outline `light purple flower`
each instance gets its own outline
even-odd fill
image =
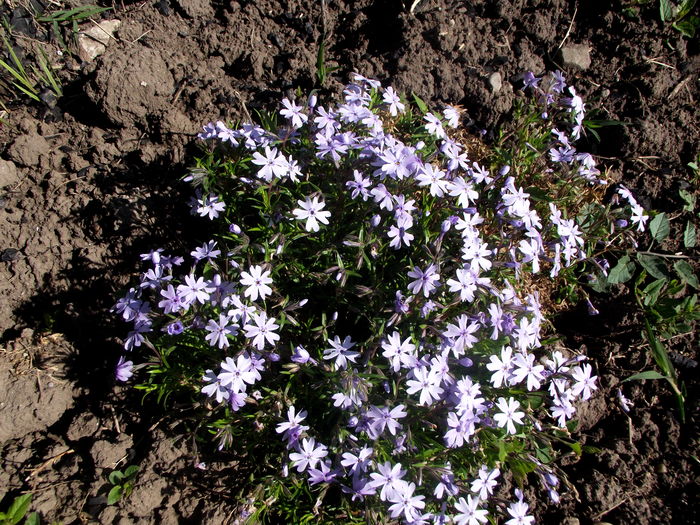
[[[269,276],[271,271],[265,270],[264,271],[262,266],[256,265],[251,267],[250,267],[248,272],[243,271],[241,274],[240,284],[246,287],[244,294],[245,297],[249,297],[252,301],[256,301],[259,296],[261,300],[272,293],[272,289],[268,285],[274,281]]]
[[[307,232],[318,232],[320,228],[319,222],[328,226],[329,222],[328,218],[332,215],[329,211],[322,211],[325,206],[325,202],[319,201],[319,196],[312,196],[314,198],[306,197],[304,201],[300,200],[297,201],[299,208],[293,210],[292,212],[297,220],[306,220],[305,228]]]
[[[438,285],[440,276],[435,265],[431,263],[425,271],[416,266],[414,269],[408,272],[408,276],[414,279],[408,286],[409,289],[415,296],[422,291],[424,296],[427,298]]]
[[[339,369],[343,369],[347,367],[347,362],[350,361],[354,363],[357,358],[360,354],[357,352],[349,350],[357,344],[347,335],[341,343],[339,336],[335,335],[333,340],[328,339],[328,342],[331,346],[331,348],[325,349],[323,355],[323,360],[329,360],[334,359],[336,368]]]
[[[493,416],[494,420],[499,427],[506,427],[508,434],[516,434],[515,423],[522,424],[525,413],[518,410],[520,403],[511,396],[507,400],[501,396],[495,406],[501,411]]]
[[[127,361],[124,356],[120,356],[115,371],[115,376],[118,381],[126,382],[132,377],[133,373],[133,361]]]
[[[326,446],[322,444],[318,444],[317,446],[314,438],[304,438],[299,448],[299,452],[294,452],[290,453],[289,457],[298,472],[302,472],[308,468],[314,468],[319,461],[328,454]]]
[[[299,106],[285,98],[281,101],[284,109],[280,110],[280,114],[286,118],[291,121],[293,127],[298,129],[302,127],[304,123],[306,123],[308,119],[308,116],[302,112],[303,108],[302,106]]]

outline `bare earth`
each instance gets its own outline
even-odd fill
[[[690,189],[688,163],[698,155],[698,43],[661,24],[655,2],[640,6],[640,18],[629,18],[622,10],[634,2],[579,2],[563,0],[420,1],[411,14],[409,2],[370,0],[320,2],[295,0],[150,0],[118,3],[103,18],[122,22],[101,56],[88,61],[66,54],[52,54],[65,90],[57,106],[13,103],[0,134],[0,496],[4,510],[19,493],[33,492],[33,507],[49,523],[233,523],[239,507],[230,488],[236,457],[197,450],[186,429],[172,421],[151,401],[142,406],[138,393],[114,383],[113,372],[124,327],[108,310],[139,269],[137,255],[157,247],[183,252],[198,232],[185,206],[190,190],[178,180],[186,173],[198,130],[209,121],[245,118],[245,112],[272,105],[299,86],[305,92],[313,88],[319,42],[326,35],[328,65],[338,66],[325,88],[335,94],[354,70],[432,103],[461,103],[477,126],[492,131],[517,98],[517,74],[561,68],[599,118],[628,124],[600,128],[601,142],[587,144],[616,179],[632,188],[645,206],[668,212],[679,207],[678,188]],[[597,305],[602,315],[588,319],[583,307],[558,321],[569,345],[587,344],[600,378],[600,391],[583,415],[581,441],[602,451],[569,460],[565,468],[573,484],[556,507],[540,495],[534,509],[541,523],[698,523],[700,466],[698,462],[698,380],[697,369],[678,367],[688,390],[688,421],[681,426],[665,384],[638,383],[625,388],[636,406],[628,419],[614,399],[621,379],[653,365],[637,345],[640,331],[631,300],[622,295]],[[141,468],[133,494],[115,506],[106,505],[109,471],[132,464]],[[0,4],[0,10],[27,39],[46,40],[48,26],[20,25],[26,13],[17,1]],[[673,350],[697,362],[697,337],[693,334],[680,340]],[[194,467],[203,460],[208,470]]]

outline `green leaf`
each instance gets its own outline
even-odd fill
[[[529,193],[531,198],[536,201],[541,202],[553,202],[554,200],[549,194],[548,192],[540,188],[534,187],[528,187],[526,190],[527,193]]]
[[[692,222],[688,221],[685,228],[683,237],[684,239],[684,246],[687,248],[691,248],[696,246],[696,230],[695,226]]]
[[[11,505],[6,514],[4,525],[15,525],[24,517],[28,510],[31,503],[32,494],[26,494],[16,498]]]
[[[507,456],[504,442],[500,439],[498,442],[498,457],[500,462],[501,462],[505,461],[506,457]]]
[[[690,212],[694,211],[695,206],[696,202],[696,196],[692,193],[691,193],[683,189],[679,189],[679,195],[686,203],[683,208],[683,211],[687,211]]]
[[[596,274],[594,280],[587,283],[590,288],[595,291],[599,293],[608,293],[608,282],[605,276],[601,274]]]
[[[622,383],[635,380],[658,379],[665,379],[665,376],[658,372],[653,370],[649,370],[635,374],[623,380]]]
[[[664,345],[659,340],[656,336],[654,331],[651,325],[647,319],[645,319],[645,333],[649,342],[655,362],[664,373],[666,378],[675,385],[675,370]]]
[[[572,442],[574,443],[568,443],[569,447],[578,455],[580,456],[582,453],[582,449],[581,445],[577,442]]]
[[[637,253],[636,257],[641,266],[646,270],[648,274],[657,279],[666,279],[669,277],[666,264],[661,257],[641,253]]]
[[[107,499],[108,505],[112,505],[116,503],[120,500],[122,496],[123,490],[121,486],[114,486],[110,491]]]
[[[590,129],[595,129],[604,127],[615,126],[627,126],[631,124],[631,123],[614,120],[607,119],[607,120],[602,119],[600,120],[587,120],[583,123]]]
[[[429,109],[427,105],[418,95],[414,94],[412,94],[414,100],[417,106],[422,113],[425,114],[429,111]]]
[[[124,474],[126,478],[132,478],[139,470],[139,466],[135,465],[131,465],[125,469]]]
[[[114,471],[109,474],[108,478],[109,482],[113,485],[117,485],[124,479],[125,475],[125,474],[120,471]]]
[[[696,33],[697,29],[700,25],[698,17],[690,17],[686,20],[682,20],[673,24],[673,27],[680,32],[687,38],[694,38]]]
[[[660,0],[659,4],[660,16],[661,20],[665,23],[673,20],[674,16],[674,12],[672,4],[669,0]]]
[[[679,20],[685,17],[692,10],[695,5],[697,0],[684,0],[678,5],[677,19]]]
[[[607,279],[610,284],[617,284],[624,283],[630,279],[634,273],[635,267],[629,256],[625,255],[618,262],[610,271]]]
[[[658,299],[661,292],[663,288],[666,283],[666,278],[662,279],[659,279],[651,283],[642,290],[643,300],[645,306],[651,306],[655,304]]]
[[[29,515],[25,521],[24,525],[40,525],[40,520],[38,512],[34,512]]]
[[[670,226],[668,218],[665,213],[662,212],[655,216],[650,223],[649,227],[652,237],[658,242],[660,242],[667,238],[670,232]]]
[[[674,268],[682,281],[696,289],[700,289],[700,283],[697,277],[694,273],[692,268],[688,262],[684,260],[680,260],[674,263]]]

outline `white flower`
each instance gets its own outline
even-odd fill
[[[280,114],[289,120],[291,120],[292,126],[295,128],[301,128],[306,121],[308,120],[308,116],[302,112],[302,106],[299,106],[285,98],[281,101],[284,109],[280,110]]]
[[[592,391],[597,389],[597,385],[595,383],[597,376],[591,376],[592,368],[590,364],[585,364],[580,367],[574,367],[571,371],[571,375],[575,382],[571,389],[573,395],[576,396],[580,395],[584,401],[589,399],[592,395]]]
[[[422,290],[425,297],[427,298],[436,287],[438,283],[440,276],[436,269],[436,265],[432,264],[423,272],[417,265],[413,270],[408,272],[408,276],[416,279],[409,284],[408,287],[411,292],[416,295]]]
[[[335,336],[333,340],[328,340],[328,342],[332,347],[324,350],[323,359],[326,360],[335,359],[335,364],[338,369],[343,369],[347,367],[347,361],[355,362],[356,358],[361,354],[350,350],[356,343],[352,341],[350,337],[346,336],[342,342],[340,340],[338,336]]]
[[[488,511],[483,509],[478,508],[480,501],[479,497],[472,499],[471,495],[468,495],[466,500],[460,497],[454,508],[461,513],[454,516],[455,524],[458,525],[477,525],[487,523],[488,519],[487,520]]]
[[[642,232],[645,230],[646,223],[650,217],[644,214],[644,210],[641,206],[637,205],[632,205],[632,214],[630,217],[631,223],[637,224],[637,231]]]
[[[328,454],[327,448],[322,444],[316,445],[314,438],[304,438],[299,452],[290,453],[289,457],[298,472],[302,472],[308,468],[314,468],[319,461]]]
[[[258,172],[258,177],[269,183],[275,177],[280,178],[284,177],[289,171],[289,166],[286,158],[278,152],[276,148],[272,148],[265,146],[264,150],[265,154],[264,156],[258,152],[254,152],[253,157],[251,162],[261,167]]]
[[[495,355],[490,355],[490,362],[485,366],[492,374],[490,381],[495,388],[501,388],[501,384],[505,386],[509,385],[509,380],[511,376],[512,364],[512,348],[507,346],[502,348],[500,358]]]
[[[448,182],[445,178],[445,172],[436,168],[430,163],[426,163],[419,171],[415,178],[418,182],[418,186],[429,186],[429,191],[431,195],[438,197],[443,197],[448,190]]]
[[[413,379],[409,379],[406,383],[406,392],[411,395],[420,391],[419,404],[427,406],[438,400],[445,390],[440,385],[441,379],[438,371],[424,367],[415,369],[411,372]]]
[[[522,418],[525,416],[525,412],[517,411],[521,404],[511,396],[507,401],[504,397],[500,397],[496,406],[501,412],[494,415],[493,417],[499,427],[506,427],[509,434],[516,434],[514,423],[523,424]]]
[[[272,283],[274,281],[269,277],[270,271],[263,271],[262,267],[257,265],[250,268],[248,272],[241,272],[240,284],[247,287],[243,295],[254,301],[258,299],[264,300],[266,296],[272,294],[272,289],[267,285]]]
[[[314,195],[313,199],[306,197],[305,201],[298,200],[298,204],[300,208],[295,209],[291,212],[296,216],[296,220],[306,220],[305,230],[309,232],[315,232],[319,231],[319,222],[327,225],[329,223],[328,218],[332,214],[328,211],[321,211],[325,206],[325,202],[319,202],[318,197]]]
[[[398,95],[392,87],[387,87],[385,91],[382,96],[384,103],[389,104],[389,111],[390,115],[395,116],[405,111],[405,105],[401,103],[400,99]]]
[[[259,314],[252,314],[252,319],[255,324],[249,324],[244,327],[246,338],[253,339],[253,343],[258,350],[262,350],[267,342],[273,347],[280,338],[280,336],[273,331],[280,327],[276,323],[276,318],[268,318],[266,312],[262,312]]]
[[[440,119],[431,113],[427,113],[424,118],[426,122],[425,127],[426,131],[438,139],[442,139],[446,138],[446,134]]]
[[[252,384],[262,376],[253,368],[250,359],[244,354],[240,354],[235,361],[232,357],[228,357],[221,364],[221,371],[217,377],[220,382],[221,386],[229,388],[232,392],[245,392],[248,384]]]

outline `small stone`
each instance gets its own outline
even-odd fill
[[[590,47],[584,44],[573,44],[561,48],[560,53],[560,59],[563,65],[567,67],[577,68],[581,70],[585,70],[589,68],[591,64]]]
[[[13,262],[17,260],[21,257],[21,253],[19,250],[12,248],[7,248],[0,253],[0,261],[5,262]]]
[[[497,93],[501,90],[502,86],[502,76],[500,72],[495,72],[488,76],[488,84],[490,89],[493,94]]]
[[[78,54],[84,62],[91,62],[106,51],[106,47],[121,24],[121,20],[105,20],[83,31],[78,34]]]
[[[0,159],[0,188],[6,188],[4,187],[14,186],[19,180],[19,175],[16,167],[13,162]]]
[[[563,520],[562,519],[561,525],[580,525],[580,521],[578,518],[572,517],[568,517]]]

